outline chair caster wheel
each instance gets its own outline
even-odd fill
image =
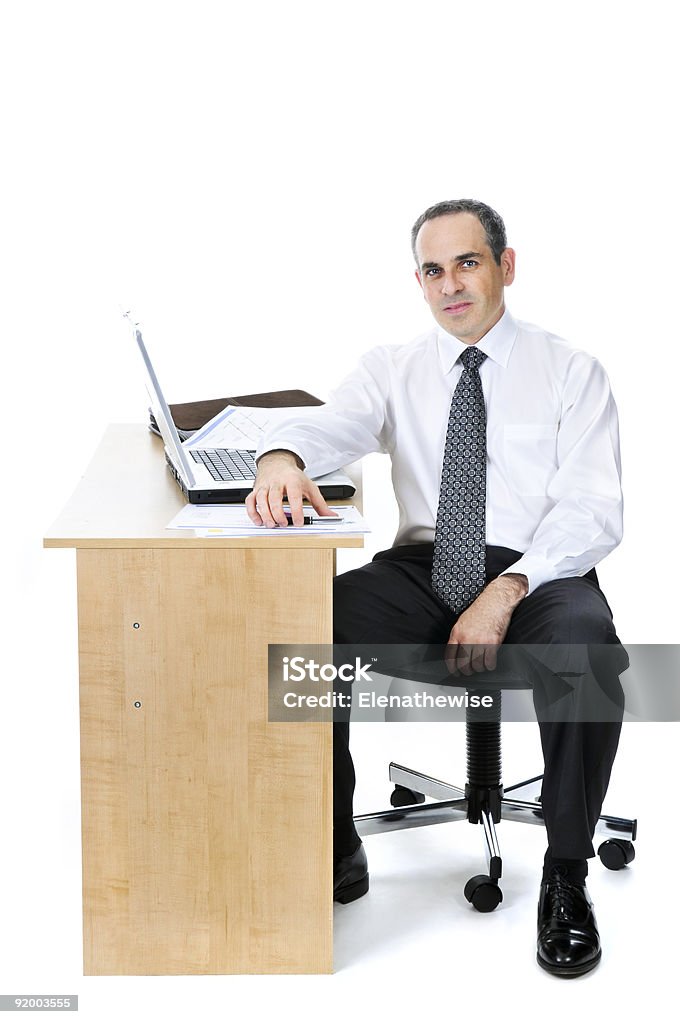
[[[611,839],[603,842],[599,847],[597,852],[601,861],[604,866],[611,870],[619,870],[632,862],[635,857],[635,851],[633,843],[631,841],[619,839]]]
[[[502,902],[503,896],[499,885],[487,875],[477,875],[469,879],[465,886],[464,891],[465,898],[480,912],[491,912]]]
[[[425,796],[406,787],[396,784],[390,798],[390,802],[393,807],[402,807],[417,804],[425,803]]]

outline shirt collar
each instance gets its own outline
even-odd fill
[[[486,354],[488,358],[506,368],[517,335],[518,327],[517,323],[507,308],[500,319],[477,343],[477,347]],[[448,374],[461,354],[468,346],[453,335],[446,331],[441,327],[437,327],[437,342],[440,361],[444,373]]]

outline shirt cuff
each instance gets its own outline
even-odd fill
[[[557,578],[554,566],[543,558],[526,554],[498,575],[504,575],[508,573],[517,573],[525,575],[528,581],[528,590],[525,597],[530,595],[536,589],[544,583]]]

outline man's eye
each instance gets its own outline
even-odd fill
[[[426,273],[426,276],[431,277],[429,276],[433,276],[436,274],[440,273],[440,268],[429,268]]]
[[[468,259],[470,260],[465,260],[462,265],[465,266],[475,266],[479,265],[477,260],[472,259]]]

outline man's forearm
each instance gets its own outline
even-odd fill
[[[528,577],[520,573],[504,573],[489,583],[484,590],[490,590],[501,599],[508,608],[514,610],[527,595],[529,587]]]

